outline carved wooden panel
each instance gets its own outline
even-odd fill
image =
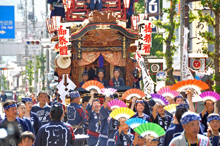
[[[122,46],[122,42],[121,39],[122,35],[118,33],[118,30],[114,30],[110,29],[108,30],[98,29],[96,30],[89,30],[87,34],[83,36],[82,41],[82,47],[92,47],[113,46]]]
[[[131,58],[127,58],[126,61],[126,86],[130,86],[133,87],[133,78],[134,80],[133,73],[134,68],[135,69]]]
[[[108,10],[110,11],[99,12],[101,11],[95,10],[91,12],[89,18],[89,22],[92,23],[96,23],[111,22],[116,22],[116,17],[115,12]]]

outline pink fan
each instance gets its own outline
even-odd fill
[[[105,95],[105,96],[109,96],[115,94],[113,93],[117,92],[117,90],[113,88],[103,88],[102,90],[101,88],[101,93]]]
[[[178,92],[174,90],[170,90],[171,86],[167,86],[162,88],[156,93],[165,97],[168,96],[172,98],[174,98],[180,94]]]
[[[167,99],[161,95],[157,94],[150,94],[152,98],[155,102],[158,102],[162,104],[163,105],[169,105],[169,103]]]
[[[218,93],[211,91],[205,91],[207,92],[202,92],[204,93],[200,94],[200,97],[204,100],[202,101],[211,100],[214,102],[218,101],[219,99],[220,101],[220,95]]]
[[[112,109],[123,107],[126,107],[127,109],[127,106],[123,101],[116,99],[114,100],[113,100],[107,103],[108,106]]]

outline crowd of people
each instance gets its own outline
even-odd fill
[[[48,101],[49,95],[44,91],[39,92],[37,98],[38,102],[34,106],[32,98],[27,97],[22,99],[22,101],[7,100],[6,98],[3,104],[4,114],[1,115],[1,130],[0,134],[7,133],[0,138],[0,145],[3,146],[13,145],[24,146],[29,146],[33,145],[38,146],[60,145],[71,146],[133,146],[149,146],[153,145],[164,146],[199,146],[208,145],[216,146],[220,145],[220,119],[219,114],[214,113],[214,102],[210,99],[204,100],[204,110],[199,114],[196,113],[192,101],[192,92],[187,90],[186,99],[180,94],[173,99],[168,96],[166,101],[160,101],[153,98],[149,100],[145,99],[139,99],[135,96],[131,97],[129,108],[135,112],[132,118],[139,118],[151,123],[155,123],[162,127],[166,132],[165,136],[157,137],[143,137],[139,135],[130,127],[126,123],[127,118],[122,117],[117,120],[111,117],[110,114],[114,109],[110,108],[108,103],[114,100],[119,100],[118,94],[106,95],[103,104],[101,105],[100,101],[96,96],[95,91],[92,90],[88,96],[84,96],[81,105],[81,94],[77,91],[71,91],[69,94],[70,104],[66,106],[61,103],[59,96],[55,97],[54,101],[49,103]],[[167,102],[170,104],[178,104],[174,113],[171,113],[165,110],[163,102]]]

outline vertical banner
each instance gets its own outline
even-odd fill
[[[60,24],[58,33],[59,43],[60,52],[60,56],[64,56],[68,55],[68,49],[67,45],[69,45],[69,29],[68,29],[62,24]]]
[[[184,36],[183,40],[184,38],[183,42],[182,55],[182,71],[181,69],[182,75],[182,80],[194,79],[194,78],[191,73],[188,67],[188,52],[187,48],[188,40],[188,35],[189,31],[187,27],[184,27],[184,34],[183,38]]]
[[[138,37],[138,53],[141,55],[150,55],[151,41],[152,26],[152,22],[150,21],[144,20],[138,23],[139,36]]]
[[[142,71],[143,82],[144,86],[143,90],[145,94],[147,97],[148,98],[152,97],[149,95],[153,93],[154,93],[154,83],[150,76],[145,67],[144,58],[140,55],[138,53],[138,49],[136,52],[136,56],[135,56],[138,63]]]

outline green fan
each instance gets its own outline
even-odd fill
[[[134,131],[143,137],[147,136],[157,138],[162,136],[165,135],[165,131],[162,127],[157,124],[148,122],[149,123],[144,123],[135,128]]]

